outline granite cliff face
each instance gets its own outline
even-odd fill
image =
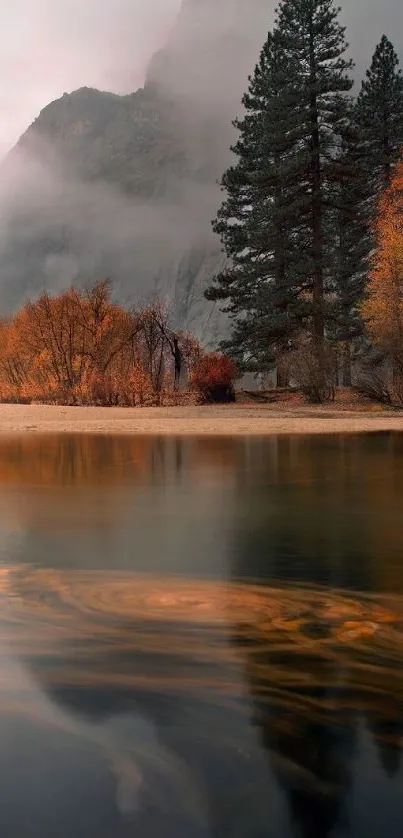
[[[0,303],[10,310],[41,289],[57,290],[73,282],[82,283],[100,275],[112,277],[122,300],[143,302],[156,293],[170,301],[177,322],[196,331],[205,342],[213,339],[219,329],[220,315],[202,294],[223,257],[211,230],[211,220],[221,200],[217,181],[228,160],[232,132],[231,121],[239,110],[241,96],[269,24],[267,2],[250,0],[247,11],[243,0],[185,0],[169,41],[151,62],[144,88],[124,97],[85,88],[64,96],[44,109],[7,158],[0,174]]]

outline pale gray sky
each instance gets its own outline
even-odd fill
[[[134,90],[142,83],[148,60],[167,38],[182,0],[0,0],[0,153],[10,147],[46,104],[64,93],[85,85],[122,92]],[[344,0],[343,18],[349,26],[348,36],[359,65],[367,64],[375,44],[384,30],[393,39],[399,49],[403,49],[403,0]],[[275,0],[260,0],[267,9],[267,28],[270,28]],[[228,0],[215,0],[211,7],[216,11],[222,8],[228,15]],[[184,0],[189,3],[210,5],[211,0]],[[249,0],[244,0],[245,7],[253,14]]]

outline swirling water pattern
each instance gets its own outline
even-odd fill
[[[80,441],[39,443],[40,463],[35,459],[35,443],[7,453],[3,481],[9,510],[19,472],[27,488],[17,494],[11,542],[22,514],[28,535],[17,561],[4,560],[0,570],[0,833],[11,838],[140,835],[140,838],[366,838],[400,837],[403,814],[401,751],[403,743],[403,593],[399,585],[399,543],[392,536],[400,489],[395,448],[388,463],[373,476],[371,466],[363,476],[380,504],[384,493],[388,496],[386,554],[374,560],[376,545],[360,535],[362,482],[357,483],[358,468],[351,469],[359,442],[343,440],[325,450],[320,441],[276,450],[277,471],[262,475],[261,463],[268,448],[210,441],[202,457],[198,444],[161,448],[161,441],[144,441],[144,450],[132,450],[130,442],[88,442],[88,457]],[[350,552],[345,559],[331,553],[324,526],[331,527],[330,512],[344,522]],[[322,472],[324,450],[333,468],[344,457],[343,489],[339,496]],[[228,508],[223,495],[236,513],[238,536],[231,551],[217,529],[217,518],[228,529]],[[215,543],[216,578],[201,578],[202,550]],[[272,579],[260,580],[262,521],[268,519],[270,528],[265,546]],[[131,532],[132,565],[127,567],[127,543],[118,540],[126,517],[135,518]],[[306,493],[327,521],[306,522]],[[279,529],[283,513],[279,503],[287,505],[292,550]],[[374,458],[391,451],[389,439],[374,441]],[[45,471],[43,452],[55,452],[54,470]],[[282,548],[292,571],[275,570]],[[200,540],[183,541],[189,519]],[[167,509],[180,531],[180,540],[168,527]],[[161,527],[162,541],[149,532],[150,522]],[[320,568],[314,554],[316,544],[324,551]],[[354,500],[354,515],[348,514],[343,499]],[[301,546],[310,557],[301,573]],[[308,444],[309,476],[302,477]],[[90,540],[102,522],[103,539]],[[264,519],[259,511],[262,496],[267,498]],[[209,541],[201,525],[209,527],[215,538]],[[243,523],[245,504],[250,504],[246,528]],[[366,441],[361,464],[371,453]],[[206,566],[210,575],[213,560],[206,555]],[[323,566],[331,576],[324,585]],[[341,549],[336,532],[331,543]],[[244,557],[250,562],[248,580]],[[278,528],[273,550],[273,528]]]

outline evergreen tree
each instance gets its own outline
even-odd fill
[[[296,204],[292,152],[295,146],[293,111],[298,108],[298,98],[288,82],[290,70],[280,50],[276,33],[269,33],[243,101],[245,112],[243,119],[234,121],[240,137],[232,149],[238,160],[222,177],[222,186],[227,194],[214,223],[214,229],[220,235],[229,263],[206,294],[208,299],[228,301],[226,309],[233,319],[233,330],[230,340],[223,343],[222,348],[231,353],[243,368],[262,371],[269,369],[287,347],[298,326],[302,312],[298,303],[300,284],[297,270],[299,233],[298,208]]]
[[[301,213],[305,216],[308,233],[307,249],[308,255],[306,280],[312,299],[311,315],[314,346],[320,369],[323,363],[324,340],[327,317],[326,295],[332,271],[331,255],[334,251],[334,212],[340,202],[340,180],[345,177],[341,152],[350,117],[350,100],[347,95],[353,84],[349,74],[353,64],[344,57],[347,47],[344,28],[338,22],[339,8],[335,7],[333,0],[280,0],[277,21],[280,45],[291,67],[297,67],[297,72],[293,80],[300,104],[295,117],[298,121],[299,141],[296,153],[299,163],[296,173],[300,196]]]
[[[371,66],[367,73],[357,100],[356,117],[360,130],[364,154],[365,176],[371,187],[372,200],[370,209],[372,214],[383,189],[389,185],[393,173],[393,169],[399,158],[403,143],[403,76],[399,67],[399,59],[390,40],[384,35],[376,49]]]
[[[355,342],[358,349],[358,339],[362,337],[364,326],[360,311],[365,291],[368,267],[368,229],[367,208],[369,193],[369,187],[361,167],[363,158],[359,132],[354,120],[354,111],[344,136],[339,159],[338,198],[334,216],[335,243],[333,277],[333,304],[329,327],[329,336],[341,348],[341,381],[344,386],[351,386],[352,381],[351,364],[352,346]]]
[[[332,336],[342,348],[342,383],[348,386],[351,382],[351,347],[363,333],[364,327],[360,313],[360,309],[368,279],[370,257],[374,244],[372,231],[379,199],[384,188],[390,182],[403,140],[403,78],[398,68],[398,58],[389,40],[384,35],[376,50],[371,67],[363,84],[344,141],[340,160],[343,172],[339,184],[340,205],[335,219],[336,241],[334,313]]]
[[[310,324],[320,369],[323,364],[325,324],[327,316],[326,293],[329,287],[334,253],[334,212],[337,205],[341,170],[340,151],[349,116],[349,99],[345,94],[353,87],[348,73],[352,64],[344,58],[346,47],[344,30],[338,23],[338,11],[331,0],[281,0],[277,13],[275,32],[269,37],[244,102],[247,113],[243,121],[236,123],[241,137],[234,149],[239,161],[224,175],[223,186],[228,195],[219,213],[215,226],[229,258],[229,265],[208,293],[209,299],[229,299],[228,309],[235,320],[232,342],[240,356],[249,351],[251,341],[261,349],[254,356],[257,364],[268,355],[277,333],[282,345],[304,325]]]

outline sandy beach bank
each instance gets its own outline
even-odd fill
[[[0,405],[0,432],[12,434],[24,432],[35,433],[112,433],[149,435],[156,434],[181,435],[260,435],[293,434],[351,433],[389,431],[403,431],[403,413],[375,409],[354,411],[324,406],[300,406],[290,409],[268,405],[258,406],[252,405],[188,407],[138,408],[67,407],[43,405]]]

